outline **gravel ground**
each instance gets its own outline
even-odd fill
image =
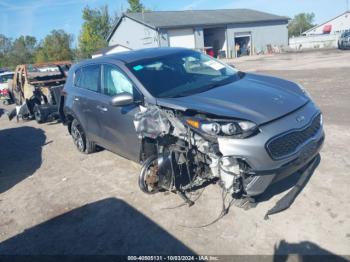
[[[39,125],[34,122],[9,122],[4,112],[10,108],[0,105],[0,254],[194,254],[286,254],[293,253],[350,255],[350,175],[350,116],[350,53],[335,50],[313,52],[271,55],[242,58],[230,61],[242,70],[268,74],[283,77],[303,84],[323,111],[325,121],[326,141],[321,153],[321,162],[308,183],[290,209],[264,220],[264,214],[285,194],[286,182],[274,188],[271,194],[265,196],[254,209],[244,210],[233,207],[227,216],[209,227],[192,228],[208,223],[217,217],[221,210],[221,192],[217,185],[209,185],[194,206],[166,209],[182,203],[180,198],[172,194],[145,195],[138,189],[137,178],[140,166],[105,150],[91,155],[80,154],[75,148],[65,127],[57,122]]]

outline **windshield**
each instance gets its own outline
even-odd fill
[[[216,87],[233,82],[239,78],[237,70],[201,53],[190,50],[174,54],[143,60],[128,64],[127,66],[150,93],[156,97],[175,97],[186,96],[197,93],[203,92]]]

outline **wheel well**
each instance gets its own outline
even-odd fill
[[[143,162],[151,156],[157,154],[157,150],[156,141],[153,139],[147,138],[143,138],[142,141],[142,143],[140,155],[140,161]]]
[[[71,133],[71,126],[74,119],[75,118],[71,115],[70,114],[66,115],[66,121],[69,133],[70,135]]]

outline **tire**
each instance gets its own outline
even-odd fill
[[[141,191],[147,194],[154,194],[160,191],[156,190],[151,190],[149,189],[147,184],[146,183],[146,177],[148,169],[152,163],[156,161],[158,157],[156,155],[152,155],[154,156],[151,156],[143,163],[141,171],[139,175],[138,182],[139,187]]]
[[[6,99],[4,100],[3,101],[3,105],[9,105],[9,101]]]
[[[42,113],[40,109],[40,106],[36,104],[37,105],[35,105],[33,110],[35,119],[38,124],[42,124],[42,123],[46,122],[46,118],[45,117]]]
[[[93,142],[89,141],[85,134],[85,133],[79,122],[75,119],[72,121],[71,128],[71,136],[72,134],[73,141],[77,148],[81,153],[84,153],[89,154],[94,152],[95,150],[95,145]]]

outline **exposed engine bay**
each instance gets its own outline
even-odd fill
[[[134,122],[137,134],[144,142],[144,149],[143,164],[139,179],[139,186],[143,192],[151,194],[164,190],[178,193],[190,206],[194,203],[187,195],[187,193],[200,187],[207,183],[217,182],[225,192],[230,194],[236,198],[240,198],[246,194],[243,189],[243,185],[249,178],[249,165],[242,159],[223,156],[219,149],[219,143],[217,139],[218,132],[223,132],[229,135],[238,135],[242,136],[244,132],[234,132],[237,127],[230,123],[225,124],[219,127],[217,122],[211,123],[208,117],[208,122],[204,123],[194,120],[199,117],[203,119],[204,115],[186,115],[182,113],[167,109],[162,109],[156,106],[152,106],[147,108],[141,107],[141,112],[135,115]],[[257,131],[255,126],[250,126],[250,134]],[[198,129],[199,125],[207,132],[203,133]]]
[[[214,223],[227,213],[232,204],[241,208],[248,209],[256,205],[255,195],[261,194],[251,188],[255,186],[265,188],[276,179],[275,174],[257,175],[248,163],[244,157],[225,155],[219,150],[227,147],[227,138],[249,138],[260,132],[259,127],[251,121],[227,119],[220,119],[195,112],[179,111],[152,105],[147,107],[140,106],[140,112],[135,115],[134,120],[135,129],[139,137],[143,142],[143,148],[141,157],[142,167],[139,177],[139,186],[142,191],[149,194],[165,191],[176,193],[191,207],[196,199],[191,199],[192,192],[209,184],[216,183],[222,188],[222,211],[218,218],[208,225]],[[274,207],[267,211],[265,219],[272,214],[277,213],[290,207],[297,196],[319,162],[319,154],[318,156],[319,144],[307,153],[309,158],[303,165],[292,163],[292,168],[286,171],[290,173],[299,172],[300,176],[296,185],[291,191],[278,201]],[[228,195],[232,196],[228,205],[224,204]],[[322,139],[317,143],[322,145]],[[314,121],[319,121],[316,117]]]

